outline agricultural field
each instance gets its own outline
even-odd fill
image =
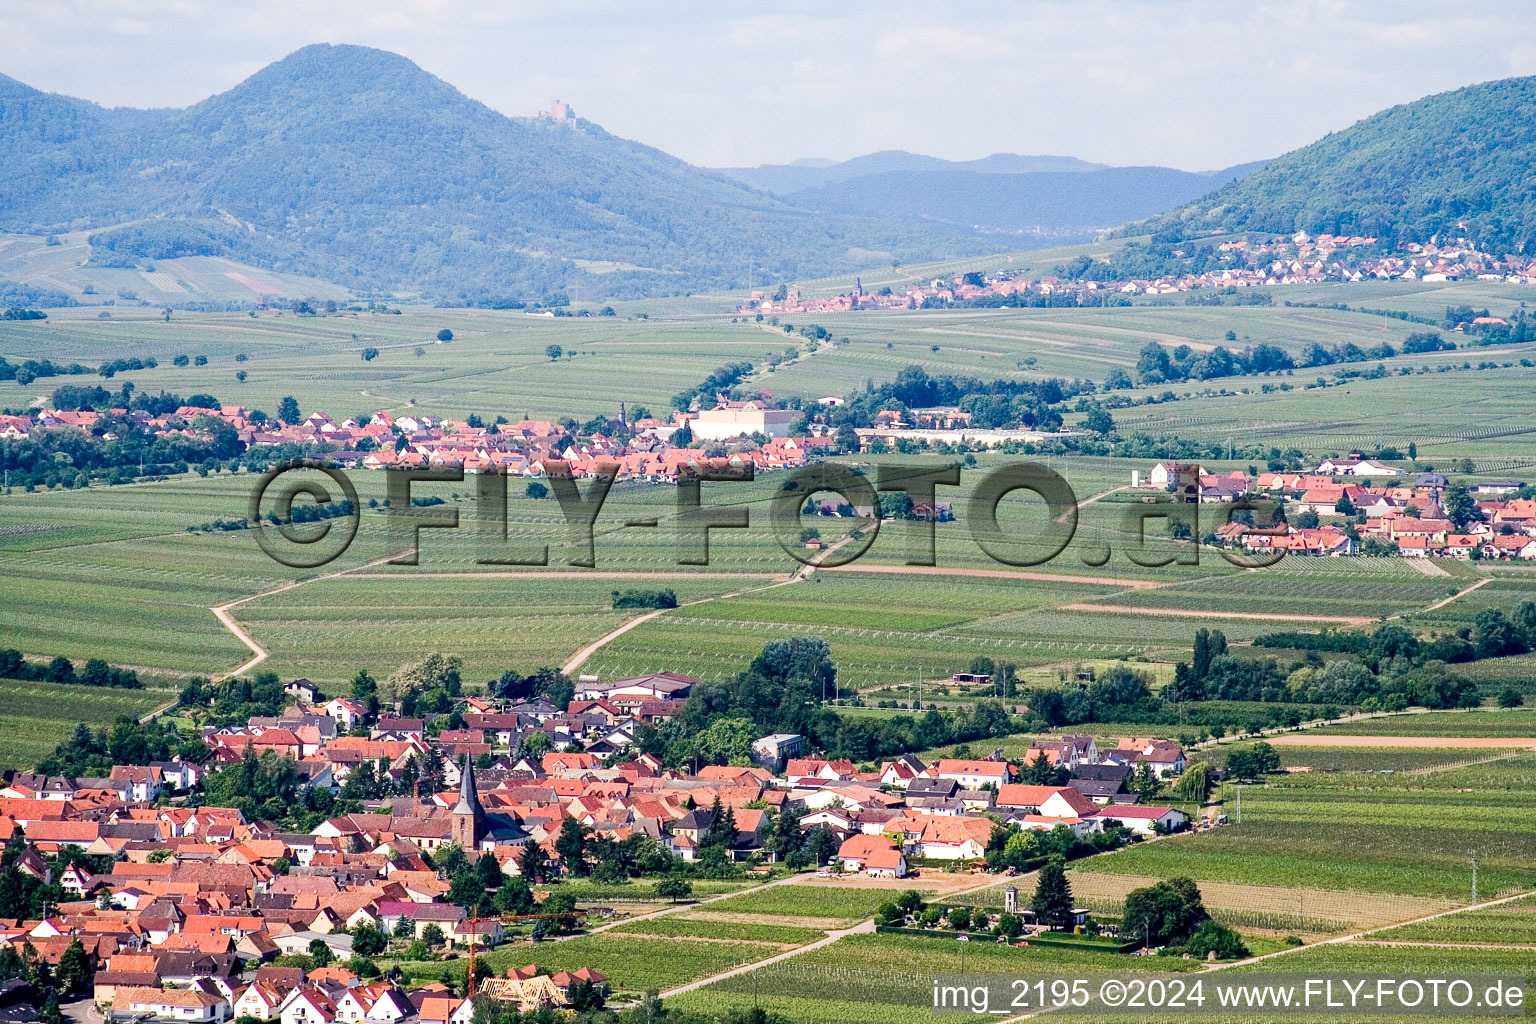
[[[1368,719],[1320,727],[1315,735],[1349,736],[1519,738],[1536,736],[1536,708],[1506,710],[1483,709],[1470,711],[1416,713]]]
[[[1342,892],[1325,889],[1217,882],[1201,879],[1199,885],[1205,906],[1216,920],[1242,932],[1257,931],[1269,934],[1297,934],[1310,938],[1332,936],[1360,928],[1383,925],[1448,909],[1449,903],[1439,900]],[[1075,871],[1070,876],[1075,905],[1089,910],[1100,919],[1116,920],[1122,917],[1126,894],[1153,881],[1144,876]],[[1003,905],[1003,883],[962,897],[969,904],[999,911]],[[1031,891],[1027,883],[1021,887],[1021,896]]]
[[[777,948],[753,942],[705,941],[696,938],[622,934],[606,932],[541,943],[507,945],[478,957],[479,971],[503,973],[509,968],[533,963],[554,971],[590,967],[608,976],[615,992],[639,994],[652,989],[665,990],[776,954]],[[427,982],[439,980],[445,972],[462,982],[467,970],[467,960],[462,958],[442,963],[403,963],[399,967],[406,976]]]
[[[1373,933],[1369,939],[1379,942],[1405,942],[1450,943],[1472,945],[1515,945],[1536,947],[1536,898],[1527,897],[1496,906],[1437,918]]]
[[[606,884],[587,879],[567,879],[554,886],[543,885],[535,887],[536,891],[557,891],[569,894],[582,905],[593,905],[614,902],[638,902],[666,904],[671,902],[656,895],[655,888],[657,882],[638,879],[626,884]],[[731,893],[758,883],[750,880],[718,879],[700,879],[690,879],[692,898],[696,900]]]
[[[109,726],[122,716],[138,718],[175,701],[177,691],[153,688],[138,690],[111,689],[33,681],[0,680],[0,730],[8,765],[29,766],[52,753],[57,744],[67,738],[77,723],[84,723],[94,729]]]
[[[714,535],[706,567],[680,567],[673,490],[640,484],[616,487],[598,523],[591,572],[567,564],[576,555],[555,502],[511,493],[508,542],[549,547],[548,569],[479,564],[488,555],[470,483],[423,488],[461,509],[460,529],[422,531],[419,566],[382,564],[405,547],[381,508],[364,510],[357,540],[343,558],[321,570],[289,570],[262,555],[249,531],[202,533],[205,522],[244,517],[253,479],[245,473],[180,477],[156,483],[0,496],[0,550],[14,599],[51,585],[68,605],[68,615],[44,614],[33,603],[12,599],[0,615],[0,633],[29,655],[104,658],[174,678],[229,671],[251,652],[213,617],[211,607],[240,601],[230,612],[271,655],[272,670],[334,684],[361,667],[384,673],[428,646],[464,655],[473,676],[558,662],[630,617],[609,607],[612,589],[670,586],[687,605],[646,622],[596,652],[582,668],[611,676],[686,665],[693,674],[718,678],[739,672],[768,635],[824,635],[839,659],[843,685],[860,690],[909,684],[915,698],[981,653],[1027,667],[1186,649],[1204,608],[1252,607],[1256,617],[1221,621],[1232,640],[1295,625],[1265,616],[1337,613],[1351,588],[1379,612],[1437,598],[1431,579],[1370,563],[1318,569],[1324,580],[1311,580],[1303,567],[1242,574],[1208,553],[1199,567],[1084,566],[1070,558],[1022,571],[1002,566],[981,552],[957,522],[939,531],[941,568],[952,554],[958,574],[909,573],[902,565],[908,524],[891,525],[864,561],[781,587],[800,566],[781,550],[765,518],[775,479],[718,489],[709,500],[743,504],[758,514],[751,529]],[[383,500],[383,474],[353,474],[363,503]],[[1084,459],[1078,474],[1108,478],[1122,468]],[[1109,612],[1164,593],[1140,614]],[[656,529],[635,529],[622,524],[642,517],[662,520]],[[844,521],[820,519],[824,536],[833,537]],[[1022,505],[1013,512],[1022,525],[1034,514]]]
[[[802,923],[814,920],[819,928],[823,923],[830,928],[850,925],[873,915],[879,905],[892,900],[893,890],[880,888],[840,887],[804,884],[787,884],[710,903],[707,909],[709,915],[754,916],[770,920],[777,918],[793,918]]]
[[[682,1008],[717,1012],[733,1006],[760,1006],[798,1021],[814,1021],[829,1024],[868,1024],[873,1020],[891,1024],[924,1024],[935,1019],[931,1011],[931,976],[946,973],[1003,973],[1068,974],[1076,972],[1184,971],[1198,966],[1190,961],[1153,959],[1035,946],[1023,949],[977,940],[965,944],[941,937],[859,934],[792,958],[672,998],[668,1003]]]
[[[749,942],[784,948],[791,948],[824,938],[825,930],[767,923],[722,921],[696,918],[683,914],[670,914],[622,925],[612,930],[612,934],[689,938],[713,941]]]
[[[1323,775],[1351,786],[1373,784],[1365,775],[1411,775],[1414,785],[1420,785],[1452,768],[1512,754],[1514,750],[1480,750],[1450,747],[1438,748],[1411,748],[1272,744],[1284,769],[1294,774],[1286,777],[1272,776],[1269,781],[1273,785],[1308,785],[1320,783]],[[1250,748],[1250,742],[1220,744],[1199,751],[1198,758],[1220,769],[1233,752]],[[1313,731],[1309,730],[1297,738],[1304,738]]]
[[[34,657],[107,658],[162,686],[233,671],[256,653],[211,612],[222,605],[267,655],[263,668],[333,686],[364,666],[378,676],[432,648],[463,656],[471,686],[505,669],[560,665],[635,615],[611,609],[611,591],[635,586],[673,588],[685,606],[651,618],[591,652],[578,668],[607,678],[667,668],[714,679],[735,675],[770,637],[826,637],[841,668],[836,697],[932,702],[981,696],[940,690],[978,654],[1018,665],[1027,683],[1058,678],[1074,666],[1138,657],[1160,684],[1201,625],[1223,629],[1236,648],[1261,633],[1397,615],[1415,628],[1461,629],[1484,607],[1510,607],[1532,590],[1528,574],[1452,564],[1429,576],[1397,559],[1293,559],[1261,572],[1243,572],[1206,550],[1197,564],[1135,565],[1138,504],[1115,492],[1150,460],[1037,454],[1064,476],[1083,502],[1073,542],[1052,562],[1015,567],[994,559],[970,536],[968,498],[983,473],[1021,457],[983,453],[951,491],[958,521],[936,525],[937,572],[905,565],[923,527],[887,522],[862,560],[806,574],[776,541],[766,514],[783,478],[705,486],[705,501],[749,509],[750,529],[712,533],[709,566],[680,567],[675,489],[618,484],[597,524],[596,569],[584,570],[555,503],[510,488],[507,544],[549,546],[548,569],[479,564],[492,548],[479,531],[471,481],[423,488],[460,509],[461,529],[422,531],[420,566],[383,564],[403,546],[381,508],[364,509],[356,544],[323,570],[287,570],[260,553],[248,531],[203,532],[203,524],[245,516],[252,477],[228,473],[73,491],[0,493],[0,642]],[[727,361],[753,361],[756,382],[783,397],[813,399],[890,378],[907,364],[987,379],[1092,376],[1133,364],[1146,341],[1192,345],[1276,343],[1293,351],[1313,342],[1398,340],[1415,325],[1366,313],[1301,307],[1185,307],[1156,302],[1086,310],[950,310],[821,317],[836,343],[812,348],[802,335],[729,315],[730,297],[618,304],[618,315],[550,318],[486,310],[339,311],[336,315],[158,312],[122,305],[102,320],[94,307],[60,311],[45,322],[0,322],[0,354],[92,363],[108,356],[156,357],[159,366],[130,374],[137,389],[203,392],[269,412],[284,394],[338,416],[375,411],[546,418],[666,410],[673,394]],[[1521,354],[1469,350],[1388,361],[1392,377],[1306,391],[1307,375],[1173,385],[1178,401],[1115,410],[1122,430],[1200,438],[1218,447],[1233,437],[1321,453],[1416,438],[1422,461],[1473,457],[1479,473],[1519,476],[1529,462],[1520,407],[1532,370],[1460,370],[1483,356],[1517,362]],[[1394,285],[1324,290],[1316,300],[1423,313],[1460,301],[1500,308],[1516,300],[1502,285]],[[1044,509],[1018,494],[1003,501],[996,553],[1027,562],[1043,553]],[[1046,268],[1093,247],[891,270],[892,281],[980,265]],[[1528,657],[1458,667],[1494,688],[1536,689]],[[0,407],[21,408],[82,377],[0,383]],[[239,269],[166,267],[170,278],[205,289]],[[1192,555],[1150,521],[1147,554]],[[384,499],[383,474],[353,473],[364,504]],[[816,516],[824,541],[847,535],[854,522]],[[1490,414],[1516,424],[1512,432],[1487,437],[1476,425]],[[1491,582],[1430,613],[1422,609],[1491,574]],[[1340,419],[1339,407],[1379,409],[1368,422]],[[1213,472],[1247,467],[1252,459],[1207,460]],[[943,456],[891,456],[892,461],[940,464]],[[208,357],[205,365],[172,366],[180,354]],[[1202,534],[1221,510],[1200,507]],[[847,282],[811,283],[810,294]]]
[[[1500,790],[1363,790],[1241,787],[1241,819],[1238,823],[1237,794],[1230,786],[1223,791],[1224,805],[1234,824],[1172,841],[1156,841],[1074,863],[1073,872],[1168,877],[1182,874],[1196,879],[1243,884],[1293,886],[1432,899],[1461,903],[1473,902],[1472,857],[1477,857],[1477,894],[1483,898],[1536,885],[1528,853],[1536,833],[1536,810],[1523,792]],[[1508,762],[1493,762],[1478,769],[1504,771]]]

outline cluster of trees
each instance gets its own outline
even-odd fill
[[[39,763],[38,771],[46,775],[104,778],[115,764],[145,765],[155,761],[167,761],[178,755],[187,760],[199,760],[206,756],[207,748],[198,738],[182,736],[173,724],[157,722],[143,723],[129,716],[121,716],[112,726],[93,730],[83,723],[77,724],[69,738],[57,745],[53,753]]]
[[[824,638],[799,637],[767,643],[748,669],[730,681],[705,681],[695,685],[681,712],[653,733],[642,734],[641,747],[671,763],[746,763],[752,738],[770,733],[799,733],[811,746],[831,756],[863,761],[918,749],[1005,735],[1014,729],[1006,710],[996,701],[981,701],[972,709],[943,714],[933,709],[916,716],[899,715],[884,719],[844,718],[821,702],[836,695],[836,667]]]
[[[28,359],[18,365],[10,363],[4,357],[0,357],[0,381],[14,380],[23,386],[29,385],[39,378],[49,378],[62,375],[86,375],[94,372],[91,368],[75,362],[64,366],[55,365],[51,360],[46,358],[39,360]]]
[[[1383,624],[1372,633],[1274,634],[1258,639],[1255,646],[1280,646],[1281,638],[1293,635],[1308,652],[1308,658],[1284,670],[1274,658],[1240,658],[1227,653],[1225,636],[1218,630],[1197,630],[1193,662],[1176,666],[1175,679],[1164,695],[1167,699],[1182,701],[1228,700],[1355,705],[1372,698],[1401,707],[1417,704],[1433,708],[1474,706],[1481,700],[1475,683],[1447,671],[1447,660],[1469,660],[1484,651],[1487,657],[1527,650],[1536,636],[1536,605],[1526,601],[1526,627],[1510,621],[1497,609],[1484,610],[1473,627],[1425,641],[1398,624]],[[1324,649],[1347,650],[1360,656],[1359,662],[1342,659],[1326,662],[1316,652]]]
[[[1014,824],[995,823],[985,849],[984,858],[989,871],[1000,872],[1011,868],[1019,872],[1032,871],[1051,858],[1070,860],[1117,848],[1129,841],[1130,831],[1116,824],[1080,838],[1067,825],[1058,825],[1045,832],[1035,829],[1022,829]]]
[[[753,364],[748,361],[738,361],[715,369],[696,387],[676,393],[671,400],[673,408],[686,412],[697,402],[701,408],[713,408],[717,395],[729,391],[752,374]]]
[[[102,659],[89,659],[81,670],[77,671],[72,661],[64,656],[57,656],[46,664],[27,661],[20,652],[14,649],[2,649],[0,653],[0,678],[117,688],[140,689],[143,685],[135,670],[111,666]]]
[[[1047,688],[1026,691],[1032,717],[1040,719],[1049,727],[1076,724],[1089,721],[1149,721],[1144,715],[1154,715],[1161,709],[1163,701],[1152,693],[1150,677],[1123,664],[1116,664],[1097,674],[1087,687]]]
[[[1144,385],[1193,379],[1201,380],[1245,374],[1259,374],[1291,369],[1296,365],[1289,353],[1275,345],[1263,344],[1248,347],[1235,353],[1220,345],[1207,352],[1197,352],[1188,345],[1180,345],[1171,350],[1156,342],[1148,342],[1139,353],[1136,373]]]
[[[1297,357],[1274,345],[1262,344],[1234,352],[1219,344],[1208,352],[1197,352],[1186,344],[1170,349],[1156,342],[1148,342],[1140,352],[1136,370],[1142,385],[1274,372],[1387,359],[1399,355],[1399,349],[1386,342],[1363,349],[1351,342],[1341,342],[1328,348],[1314,341]],[[1407,354],[1454,350],[1457,346],[1436,332],[1416,332],[1405,338],[1400,351]],[[1129,377],[1122,371],[1112,371],[1106,389],[1113,390],[1130,386]],[[1228,340],[1235,340],[1234,332],[1228,332]]]
[[[1278,753],[1272,745],[1262,740],[1249,747],[1230,751],[1223,773],[1226,777],[1248,782],[1259,781],[1267,774],[1278,771],[1282,766]]]
[[[1499,608],[1486,608],[1476,616],[1472,626],[1422,639],[1401,625],[1386,623],[1369,632],[1358,630],[1325,630],[1317,633],[1283,632],[1259,635],[1253,642],[1254,646],[1352,654],[1374,673],[1400,660],[1422,663],[1433,660],[1456,663],[1523,653],[1536,649],[1536,601],[1520,601],[1509,615]]]
[[[218,726],[243,724],[252,716],[277,717],[293,699],[285,692],[281,679],[273,672],[263,671],[252,677],[235,677],[213,684],[203,677],[194,677],[182,689],[178,701],[187,708],[206,708],[210,710],[209,723]]]
[[[617,590],[611,592],[613,609],[649,608],[654,609],[668,609],[678,607],[679,602],[675,592],[669,589],[658,590],[642,589],[627,589],[621,592]]]
[[[1218,958],[1231,960],[1248,954],[1237,933],[1211,919],[1196,883],[1189,878],[1179,877],[1134,890],[1127,894],[1120,930],[1122,937],[1141,940],[1147,947],[1168,947],[1165,952],[1203,958],[1214,949]]]
[[[832,426],[874,427],[879,411],[899,411],[905,416],[914,408],[954,405],[970,413],[975,427],[999,428],[1022,426],[1044,430],[1058,430],[1062,422],[1061,411],[1053,407],[1080,395],[1092,394],[1096,386],[1090,381],[1053,378],[1042,381],[1002,379],[987,382],[974,377],[945,375],[930,376],[922,367],[914,364],[903,368],[892,383],[868,384],[863,390],[850,396],[846,404],[826,411]]]
[[[207,805],[238,808],[249,820],[263,820],[279,823],[285,831],[307,832],[344,807],[327,788],[308,785],[300,774],[293,759],[268,751],[258,756],[249,746],[240,763],[208,771],[202,782],[202,799]]]
[[[431,652],[422,660],[401,666],[384,681],[380,695],[384,702],[398,707],[401,717],[412,718],[427,714],[446,714],[451,712],[462,693],[462,658],[456,655],[446,655],[439,652]]]

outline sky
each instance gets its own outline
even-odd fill
[[[987,4],[896,0],[862,3],[543,0],[40,0],[0,0],[0,72],[39,88],[115,106],[184,106],[226,89],[308,42],[354,43],[400,52],[470,96],[506,114],[526,117],[558,97],[607,130],[705,166],[755,165],[901,149],[953,159],[972,159],[996,152],[1067,155],[1118,165],[1157,164],[1204,171],[1279,155],[1391,105],[1471,83],[1536,72],[1536,21],[1525,2],[1422,2],[1099,0]]]

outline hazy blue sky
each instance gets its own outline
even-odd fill
[[[504,114],[527,115],[557,96],[609,130],[704,165],[752,164],[903,149],[963,160],[998,151],[1069,154],[1103,162],[1207,169],[1278,154],[1387,106],[1473,82],[1536,72],[1536,15],[1519,2],[1178,2],[1077,0],[1057,3],[790,3],[670,2],[378,0],[0,0],[0,71],[39,87],[112,105],[183,106],[228,87],[307,42],[357,43],[395,50]]]

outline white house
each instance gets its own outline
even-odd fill
[[[574,696],[576,700],[606,700],[617,705],[634,704],[655,700],[683,699],[688,696],[692,686],[700,682],[698,678],[671,672],[662,672],[606,683],[590,683],[580,686]]]
[[[1144,835],[1153,834],[1159,824],[1165,829],[1175,829],[1181,827],[1189,821],[1187,815],[1175,808],[1132,805],[1111,805],[1100,809],[1099,816],[1106,828],[1112,821],[1118,821],[1133,832]]]
[[[989,785],[995,789],[1010,781],[1011,769],[1007,762],[986,760],[941,759],[936,763],[934,774],[937,778],[953,780],[966,789],[980,789]]]
[[[225,998],[190,989],[166,989],[143,986],[126,986],[117,989],[114,995],[111,1013],[113,1017],[146,1017],[183,1022],[220,1022],[229,1018],[230,1005]]]

